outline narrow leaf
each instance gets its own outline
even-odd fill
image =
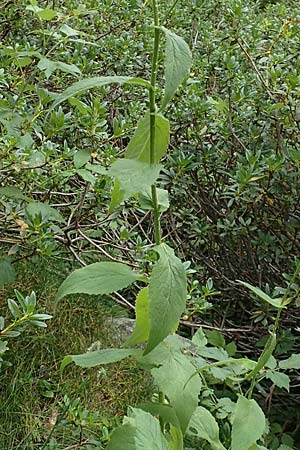
[[[186,273],[182,262],[176,257],[172,248],[165,244],[155,247],[155,249],[159,255],[159,260],[155,265],[152,272],[149,285],[149,305],[150,331],[148,343],[145,353],[149,352],[165,338],[169,333],[173,332],[185,307],[187,293],[186,288]]]
[[[100,365],[115,363],[124,359],[131,356],[138,356],[141,354],[141,350],[137,349],[124,349],[112,348],[110,349],[105,349],[97,351],[93,351],[78,355],[69,355],[64,358],[61,365],[61,369],[65,368],[69,363],[73,362],[77,365],[83,368],[87,368],[94,367]]]
[[[50,111],[57,106],[68,99],[76,95],[86,91],[90,89],[102,87],[106,85],[115,83],[120,84],[131,84],[145,87],[150,89],[151,84],[145,80],[138,78],[119,76],[112,76],[108,77],[97,77],[87,78],[79,81],[70,86],[66,90],[59,94],[55,96],[54,102]]]
[[[248,283],[238,280],[237,279],[238,282],[246,287],[250,290],[261,299],[265,301],[278,309],[285,308],[285,306],[281,304],[282,302],[282,298],[272,298],[260,289],[251,285]]]
[[[162,103],[162,109],[166,106],[173,97],[176,91],[179,86],[189,74],[192,63],[192,55],[188,45],[182,38],[164,27],[162,29],[166,36],[165,57],[164,65],[165,67],[165,88],[164,97]]]
[[[77,270],[76,270],[67,277],[60,287],[57,296],[57,301],[67,295],[75,293],[84,293],[92,295],[102,295],[117,291],[126,287],[141,278],[140,275],[136,274],[127,266],[123,264],[114,262],[98,262]]]
[[[11,313],[13,315],[14,319],[17,319],[21,317],[21,313],[19,308],[16,302],[12,299],[8,299],[8,306]]]
[[[126,158],[150,163],[150,116],[149,112],[138,122],[137,128],[127,147],[125,154]],[[169,121],[160,114],[156,114],[155,127],[155,147],[154,162],[157,164],[166,153],[169,144],[170,134],[170,128]]]

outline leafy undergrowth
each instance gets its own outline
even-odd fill
[[[49,261],[41,267],[31,263],[20,265],[18,279],[14,287],[25,293],[35,289],[38,297],[39,312],[46,312],[55,316],[48,323],[48,329],[24,332],[18,339],[9,341],[10,352],[6,358],[0,377],[1,410],[0,415],[0,449],[40,449],[51,433],[52,448],[57,449],[86,440],[104,443],[111,429],[125,412],[128,404],[136,404],[151,393],[151,380],[130,361],[122,362],[102,368],[95,368],[83,370],[75,366],[69,367],[62,373],[60,369],[61,360],[65,355],[85,352],[92,344],[103,347],[112,346],[114,341],[106,321],[109,316],[124,315],[125,311],[114,305],[111,301],[83,296],[70,297],[60,301],[56,307],[54,302],[58,287],[64,277],[64,269],[54,261]],[[1,311],[5,308],[8,292],[1,290],[0,295]],[[6,368],[5,363],[12,364]],[[11,288],[9,293],[13,295]]]

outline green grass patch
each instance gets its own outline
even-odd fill
[[[102,347],[113,346],[113,341],[106,319],[112,315],[126,315],[126,311],[115,305],[110,299],[82,296],[69,296],[61,301],[55,307],[55,298],[58,286],[64,278],[66,270],[61,264],[51,260],[42,264],[24,263],[19,268],[17,281],[13,287],[26,294],[35,289],[38,298],[39,312],[46,312],[53,315],[46,330],[27,329],[20,337],[9,340],[10,351],[5,358],[5,363],[0,376],[1,411],[0,416],[0,449],[41,449],[50,432],[54,450],[92,438],[105,440],[105,436],[124,413],[128,404],[136,404],[151,392],[151,383],[132,361],[124,361],[115,365],[84,370],[72,365],[60,372],[61,359],[68,354],[83,353],[95,342]],[[6,314],[6,298],[14,293],[11,288],[0,292],[0,302],[2,315]]]

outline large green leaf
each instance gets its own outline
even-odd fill
[[[165,244],[155,247],[155,249],[159,255],[159,260],[155,265],[152,272],[149,285],[149,306],[150,332],[147,347],[145,352],[148,353],[165,338],[168,334],[172,332],[176,326],[185,307],[187,293],[186,288],[186,273],[182,262],[176,257],[172,248]]]
[[[254,399],[250,400],[240,395],[237,403],[232,426],[232,443],[231,450],[247,450],[261,438],[265,429],[265,417],[263,412]]]
[[[118,201],[122,201],[127,199],[134,194],[144,191],[152,185],[154,184],[158,177],[162,166],[159,164],[151,164],[135,160],[125,158],[116,160],[108,171],[108,175],[112,176],[118,180],[118,184],[114,187],[112,199],[112,203],[115,207]],[[109,209],[112,210],[112,204]]]
[[[97,77],[87,78],[79,81],[70,86],[66,90],[59,94],[54,97],[54,102],[52,106],[51,110],[57,106],[61,103],[74,96],[90,89],[102,87],[106,85],[115,83],[120,84],[130,84],[142,86],[150,89],[151,84],[145,80],[139,78],[120,76],[110,76],[108,77]]]
[[[62,284],[59,289],[57,296],[57,301],[67,295],[75,293],[83,293],[93,295],[102,295],[117,291],[126,287],[138,280],[141,276],[132,271],[129,267],[121,263],[113,262],[98,262],[77,270],[70,274]]]
[[[125,358],[132,356],[140,356],[142,350],[136,349],[126,349],[110,348],[101,350],[88,352],[84,354],[74,355],[69,355],[64,358],[61,367],[62,369],[72,362],[79,366],[83,368],[87,368],[94,367],[100,365],[109,364],[114,363],[120,361]]]
[[[0,288],[6,284],[14,282],[16,277],[16,273],[14,268],[11,263],[8,260],[4,259],[0,261]]]
[[[300,354],[292,354],[288,359],[280,361],[279,364],[279,368],[282,369],[291,369],[300,370]]]
[[[168,442],[171,449],[174,450],[183,450],[183,437],[179,421],[176,414],[175,410],[170,405],[166,404],[159,403],[155,403],[147,402],[149,403],[140,404],[139,407],[145,411],[150,413],[154,416],[162,418],[165,424],[169,424],[170,428],[170,438]]]
[[[140,409],[132,408],[128,408],[128,417],[125,417],[122,426],[115,429],[112,434],[107,450],[171,450],[166,439],[161,431],[159,421],[150,414]]]
[[[192,55],[188,45],[183,39],[164,27],[162,29],[166,36],[165,57],[164,65],[165,67],[165,88],[164,97],[162,103],[162,109],[166,106],[173,97],[178,87],[189,74],[192,63]]]
[[[215,419],[212,415],[206,408],[199,406],[194,412],[191,419],[189,426],[188,433],[196,436],[209,442],[211,446],[212,450],[226,450],[224,446],[221,443],[219,437],[219,428],[217,423]]]
[[[183,435],[187,427],[192,415],[198,404],[198,396],[202,386],[200,377],[197,375],[192,378],[188,384],[186,384],[189,378],[191,378],[195,371],[195,367],[190,361],[188,353],[184,355],[181,340],[176,334],[167,338],[150,353],[141,358],[140,363],[149,367],[150,364],[157,365],[151,371],[155,383],[160,391],[166,395],[171,405],[175,410]]]
[[[272,298],[264,292],[259,288],[251,285],[249,283],[238,280],[237,279],[238,282],[246,287],[250,290],[257,296],[268,303],[277,308],[285,308],[285,305],[282,304],[282,299],[281,297],[277,298]]]
[[[135,305],[135,310],[136,318],[135,327],[133,333],[130,338],[126,341],[125,346],[133,346],[146,341],[148,338],[150,329],[149,312],[149,305],[148,290],[148,286],[140,291],[137,297]]]
[[[125,153],[126,158],[150,163],[150,115],[148,111],[145,116],[138,123],[136,131],[130,141]],[[165,154],[169,145],[170,133],[170,128],[169,121],[160,114],[155,114],[155,145],[154,162],[157,163]]]

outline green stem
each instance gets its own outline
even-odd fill
[[[164,420],[162,416],[159,416],[159,421],[162,433],[164,433],[165,429],[165,425]],[[164,404],[165,398],[164,394],[160,390],[159,395],[159,403]]]
[[[152,0],[153,13],[154,21],[154,45],[152,58],[151,73],[151,88],[149,91],[149,98],[150,120],[150,163],[153,164],[155,163],[155,140],[156,128],[156,98],[155,98],[158,57],[159,53],[159,48],[160,32],[159,25],[158,6],[156,0]],[[153,208],[153,216],[154,228],[155,242],[158,246],[161,242],[161,235],[159,214],[159,210],[156,187],[155,185],[151,185],[151,189]]]
[[[30,319],[32,313],[25,315],[19,319],[18,319],[13,322],[0,332],[0,336],[5,336],[6,333],[12,330],[16,327],[20,325],[22,323]]]

